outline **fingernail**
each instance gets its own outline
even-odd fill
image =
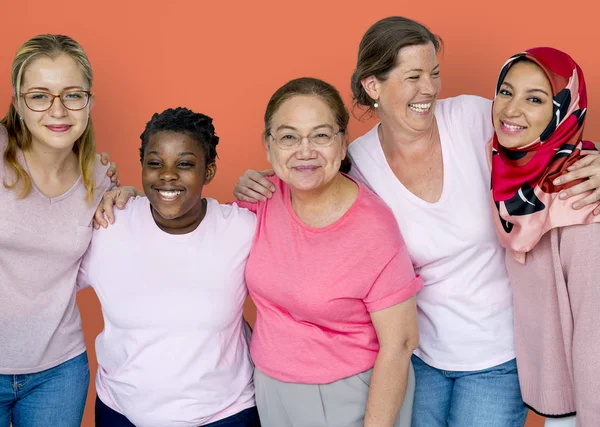
[[[573,208],[575,209],[579,209],[580,208],[580,204],[581,203],[577,202],[573,204]]]
[[[562,179],[558,178],[553,181],[553,185],[559,185],[561,184],[561,180]]]
[[[566,200],[567,196],[566,192],[560,192],[559,194],[559,198],[564,200],[565,198]]]
[[[273,186],[271,186],[270,189],[271,192],[274,192],[275,191],[275,187]]]

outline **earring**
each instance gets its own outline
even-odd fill
[[[19,118],[22,122],[23,120],[23,116],[21,115],[19,115]]]
[[[378,106],[379,106],[377,102],[376,101],[373,105],[374,108],[378,108]]]

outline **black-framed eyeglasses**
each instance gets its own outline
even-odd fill
[[[300,135],[296,133],[283,131],[274,135],[269,132],[269,136],[273,139],[277,146],[283,149],[291,149],[300,146],[304,138],[307,138],[312,145],[318,148],[325,148],[330,146],[334,141],[336,136],[345,132],[342,128],[336,132],[329,130],[323,130],[317,131],[305,136]]]
[[[92,93],[88,91],[78,90],[71,90],[65,91],[57,95],[44,91],[33,90],[28,92],[22,93],[21,96],[29,109],[35,112],[41,112],[46,111],[52,107],[56,98],[60,99],[61,102],[65,108],[72,111],[76,111],[84,109],[89,103]]]

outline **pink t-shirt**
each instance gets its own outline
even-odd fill
[[[86,203],[86,191],[81,176],[70,189],[58,197],[50,198],[43,194],[34,184],[25,199],[18,199],[19,192],[5,188],[2,181],[12,182],[15,175],[2,158],[8,142],[7,130],[0,125],[0,374],[30,374],[54,367],[84,352],[85,346],[80,315],[76,302],[76,279],[81,259],[89,244],[93,230],[91,223],[94,212],[103,194],[111,185],[106,173],[108,166],[103,166],[97,157],[94,168],[95,193],[92,203]],[[28,171],[23,154],[19,149],[17,156],[18,161]]]
[[[234,205],[219,205],[217,201],[209,198],[206,216],[194,231],[183,235],[171,235],[160,230],[152,218],[149,202],[145,197],[131,200],[123,211],[116,210],[116,223],[105,229],[96,230],[89,249],[82,263],[78,280],[80,286],[90,285],[94,288],[102,305],[104,329],[96,339],[96,352],[99,367],[96,382],[98,396],[107,405],[125,416],[134,424],[141,427],[196,427],[228,417],[254,405],[253,367],[248,350],[248,336],[242,314],[247,292],[244,279],[244,272],[255,229],[255,215]]]
[[[364,186],[360,185],[358,196],[351,208],[338,220],[325,228],[315,228],[305,225],[293,212],[289,187],[275,176],[272,180],[277,189],[271,199],[264,203],[240,203],[257,213],[258,225],[257,232],[246,270],[246,280],[250,294],[257,308],[257,316],[251,343],[251,353],[254,363],[261,372],[280,381],[310,384],[325,384],[357,374],[373,367],[380,347],[369,313],[387,308],[411,298],[422,286],[421,278],[416,277],[394,216],[382,200]]]

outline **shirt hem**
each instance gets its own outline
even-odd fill
[[[0,368],[0,375],[17,375],[32,374],[41,372],[50,369],[54,368],[82,354],[86,351],[85,343],[82,348],[78,349],[59,359],[49,363],[32,368],[28,368],[8,369]]]
[[[344,373],[333,377],[329,376],[304,378],[287,375],[278,375],[281,374],[265,368],[255,361],[255,368],[265,375],[273,379],[281,382],[297,384],[320,385],[330,384],[343,379],[348,378],[373,368],[375,363],[375,357],[373,361],[374,362],[365,364],[365,366],[358,367],[347,373]]]
[[[466,372],[477,371],[491,368],[503,364],[516,358],[516,352],[514,351],[507,353],[500,357],[483,362],[479,362],[466,365],[459,365],[441,362],[437,362],[423,355],[421,351],[417,350],[413,353],[428,365],[437,369],[442,370],[460,372]]]

